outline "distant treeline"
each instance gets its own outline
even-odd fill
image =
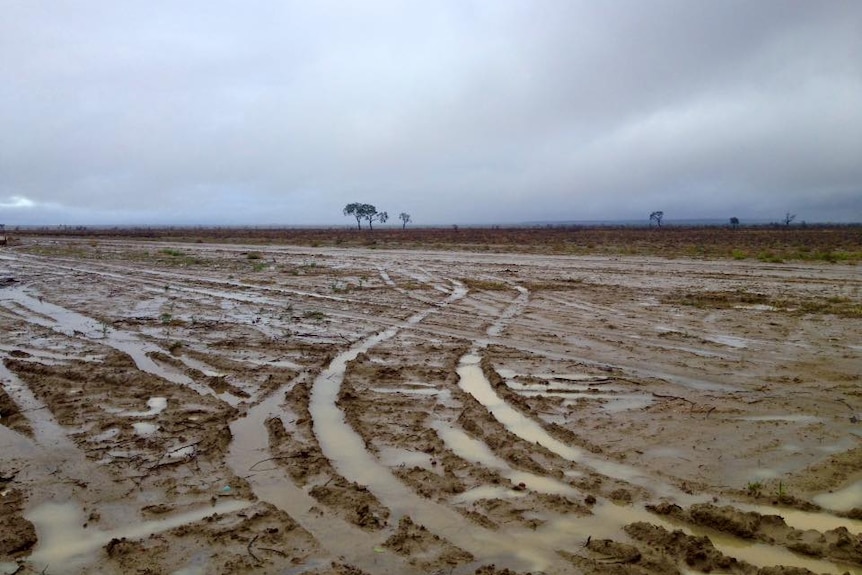
[[[6,227],[6,231],[27,233],[73,235],[84,233],[102,234],[107,233],[131,234],[148,233],[160,234],[177,231],[211,233],[221,234],[232,231],[250,231],[261,232],[284,231],[307,231],[311,232],[348,230],[357,231],[354,225],[331,225],[327,226],[299,225],[19,225]],[[612,221],[608,222],[565,222],[510,224],[479,224],[435,225],[413,226],[406,231],[414,230],[489,229],[496,230],[519,229],[550,229],[567,230],[590,229],[625,229],[652,228],[644,221]],[[666,220],[662,228],[695,229],[728,228],[734,227],[727,221],[711,222],[687,220]],[[862,223],[810,223],[803,221],[789,227],[793,229],[834,229],[862,227]],[[781,222],[770,222],[760,221],[746,224],[743,220],[737,227],[754,229],[771,228],[787,229],[787,225]],[[402,231],[402,225],[396,226],[378,226],[372,233],[383,230],[395,230]]]
[[[63,237],[82,241],[82,245],[97,250],[101,240],[117,239],[147,241],[167,241],[196,243],[277,244],[319,247],[385,249],[432,249],[568,255],[626,255],[752,259],[776,263],[788,260],[813,260],[856,263],[862,259],[862,224],[763,225],[734,228],[728,226],[667,226],[660,228],[621,226],[532,226],[444,227],[384,228],[371,230],[343,226],[327,228],[231,227],[166,227],[90,228],[78,227],[22,228],[11,232],[12,244],[27,237]]]

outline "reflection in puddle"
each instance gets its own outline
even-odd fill
[[[777,470],[768,468],[751,468],[743,472],[744,477],[749,477],[755,480],[762,480],[775,479],[781,477],[782,474]]]
[[[747,348],[749,341],[743,338],[725,335],[711,335],[705,337],[706,340],[739,349]]]
[[[748,310],[757,311],[774,311],[777,309],[775,306],[763,304],[753,304],[749,305],[737,305],[733,307],[736,309]]]
[[[526,496],[526,491],[516,491],[510,488],[499,486],[486,485],[474,488],[457,495],[451,499],[453,503],[458,504],[473,503],[485,499],[489,499],[494,500],[520,498]]]
[[[57,503],[51,502],[40,505],[26,514],[26,518],[36,526],[39,544],[29,560],[38,568],[61,565],[71,569],[82,566],[91,561],[90,555],[115,538],[139,539],[184,525],[196,522],[212,515],[235,512],[250,506],[251,502],[232,499],[217,504],[158,520],[135,523],[109,531],[94,529],[84,529],[80,526],[85,523],[83,510],[75,503]]]
[[[486,444],[471,437],[461,430],[447,425],[436,420],[430,427],[434,429],[449,449],[461,458],[497,471],[504,477],[516,485],[523,483],[527,489],[547,494],[552,494],[568,496],[578,498],[582,496],[575,488],[551,478],[513,469],[503,460],[495,455]]]
[[[828,513],[816,512],[808,512],[794,509],[761,505],[753,505],[739,504],[739,508],[748,511],[754,511],[763,515],[777,515],[782,517],[787,525],[802,530],[814,529],[820,531],[827,531],[842,527],[855,534],[862,534],[862,520],[857,520],[835,516]]]
[[[822,507],[836,511],[846,512],[856,508],[862,508],[862,480],[850,484],[843,488],[829,493],[824,493],[814,497],[814,502]]]
[[[727,555],[760,567],[779,565],[806,569],[814,573],[827,573],[831,575],[842,575],[846,573],[858,574],[862,573],[862,569],[848,565],[842,565],[823,560],[806,557],[792,552],[786,548],[742,540],[711,531],[692,528],[691,530],[694,535],[700,536],[705,535],[709,537],[716,549]]]
[[[592,515],[580,516],[565,515],[552,517],[543,526],[539,528],[542,535],[552,540],[555,545],[561,545],[568,541],[585,540],[589,537],[598,538],[620,538],[623,526],[635,522],[641,521],[660,525],[667,528],[672,527],[663,521],[663,518],[655,516],[642,507],[638,506],[624,506],[605,501],[599,503],[592,508]]]
[[[137,422],[132,424],[136,434],[142,437],[147,437],[153,435],[157,431],[157,427],[153,424],[145,422]]]

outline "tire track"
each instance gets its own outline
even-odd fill
[[[491,532],[479,527],[466,524],[466,519],[452,509],[420,497],[396,478],[368,452],[361,437],[347,424],[336,402],[347,364],[376,345],[395,336],[399,328],[391,328],[367,338],[337,356],[315,380],[309,406],[313,420],[313,429],[324,454],[344,477],[364,485],[385,505],[393,512],[393,521],[404,515],[408,515],[428,529],[481,559],[516,568],[542,569],[558,561],[553,553],[539,541],[521,533],[516,541],[510,533],[501,531]],[[400,328],[406,329],[419,323],[438,308],[430,308],[412,315]],[[466,296],[467,292],[462,286],[439,305],[444,307]]]

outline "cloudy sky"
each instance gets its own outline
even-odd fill
[[[181,1],[82,1],[0,0],[0,224],[351,224],[341,211],[349,201],[370,202],[393,217],[406,210],[417,224],[512,223],[528,221],[646,219],[652,210],[665,210],[667,220],[689,218],[779,219],[789,210],[805,221],[862,221],[862,3],[857,0],[585,0]]]

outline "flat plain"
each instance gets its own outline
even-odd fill
[[[281,573],[292,574],[511,573],[862,573],[862,283],[859,228],[832,230],[653,230],[563,231],[559,230],[315,231],[288,237],[285,232],[135,233],[24,234],[0,250],[0,573]]]

